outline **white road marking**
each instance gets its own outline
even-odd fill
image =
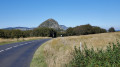
[[[9,50],[9,48],[4,49],[7,50]]]
[[[6,48],[5,50],[0,50],[0,52],[2,52],[6,50],[6,51],[13,48],[14,47],[14,48],[22,45],[28,44],[36,41],[32,41],[30,42],[18,45],[13,46],[13,47]]]
[[[18,47],[18,45],[14,46],[12,47]]]
[[[0,52],[3,52],[5,50],[0,50]]]
[[[13,48],[11,47],[7,48],[4,50],[8,50]]]
[[[10,49],[12,48],[11,46]]]

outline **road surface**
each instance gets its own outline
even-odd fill
[[[16,43],[3,45],[0,45],[0,67],[30,67],[30,63],[32,59],[34,53],[39,46],[45,42],[51,39],[42,39],[40,40],[35,40],[23,42]]]

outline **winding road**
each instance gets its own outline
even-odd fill
[[[0,45],[0,67],[30,67],[30,63],[36,50],[40,45],[49,40],[51,39],[42,39],[40,40],[36,40],[21,42],[15,43],[3,45]]]

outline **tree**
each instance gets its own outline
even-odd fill
[[[94,26],[93,29],[93,34],[99,33],[103,33],[108,32],[106,30],[96,26]]]
[[[108,31],[111,32],[115,32],[115,31],[114,27],[111,27],[111,29],[110,27]]]
[[[74,35],[73,28],[71,27],[66,30],[66,34],[67,36],[71,36]]]
[[[22,31],[20,30],[9,30],[11,31],[10,36],[10,38],[17,38],[17,40],[21,37],[23,37]]]
[[[11,30],[4,30],[4,38],[11,38]]]
[[[85,25],[83,25],[75,27],[74,30],[75,35],[83,35],[92,34],[93,32],[93,27],[89,24]]]
[[[3,38],[4,36],[4,30],[1,30],[0,28],[0,38]]]
[[[34,29],[32,33],[34,37],[35,36],[41,36],[46,37],[44,36],[51,37],[56,37],[57,32],[55,32],[57,31],[51,28],[42,27]]]
[[[69,36],[76,35],[86,35],[90,34],[103,33],[108,32],[104,29],[96,26],[92,26],[89,24],[85,24],[87,25],[81,25],[73,28],[69,28],[66,30],[66,34]]]

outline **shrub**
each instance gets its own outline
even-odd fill
[[[120,67],[120,44],[117,40],[117,44],[113,43],[112,42],[112,46],[110,46],[111,44],[109,46],[108,45],[106,50],[99,49],[98,48],[96,52],[93,48],[89,49],[88,49],[86,46],[82,52],[80,49],[81,48],[76,48],[75,46],[75,52],[74,50],[73,57],[74,57],[71,62],[67,65],[65,66],[72,67]]]
[[[115,32],[115,31],[114,27],[111,27],[111,29],[110,27],[108,31],[111,32]]]

